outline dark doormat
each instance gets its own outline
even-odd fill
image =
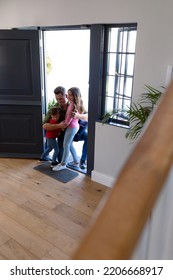
[[[75,170],[84,174],[88,173],[87,172],[87,169],[82,169],[79,167],[73,166],[69,164],[67,164],[67,167],[73,170]]]
[[[78,176],[80,175],[76,172],[68,169],[68,168],[58,171],[52,171],[50,167],[50,162],[46,162],[34,167],[34,169],[59,181],[63,183],[66,183],[72,180]]]

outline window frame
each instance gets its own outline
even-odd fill
[[[130,28],[130,31],[136,30],[137,33],[137,23],[123,23],[121,24],[110,24],[104,25],[104,40],[103,59],[103,77],[102,82],[103,80],[102,87],[102,92],[101,111],[101,118],[105,115],[106,111],[106,100],[107,96],[106,93],[106,89],[107,77],[109,76],[107,72],[108,66],[108,60],[109,54],[108,56],[109,50],[109,32],[110,28],[119,28],[124,30],[125,31]],[[112,118],[110,116],[108,123],[108,124],[115,125],[123,127],[129,127],[129,123],[128,119],[124,114],[122,118],[120,115],[116,114],[116,117]],[[132,82],[132,86],[131,95],[132,96],[128,97],[131,105],[132,99],[133,88],[134,76],[134,69],[133,67]],[[116,100],[116,94],[119,99],[120,95],[121,94],[114,92],[114,102],[113,100],[114,104]],[[126,97],[123,93],[122,98],[122,103]],[[123,54],[128,55],[128,52],[123,52]],[[128,75],[126,74],[127,75],[124,74],[125,79],[126,79]],[[117,80],[116,74],[115,76],[115,80]],[[118,51],[117,53],[117,58],[118,56]],[[135,53],[134,51],[134,55],[135,57]],[[134,64],[135,66],[135,62],[134,60]],[[112,106],[112,110],[114,109]]]

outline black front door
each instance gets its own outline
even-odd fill
[[[0,30],[0,157],[36,158],[39,157],[43,149],[43,133],[41,125],[42,121],[41,83],[40,74],[40,66],[39,31],[35,30]]]

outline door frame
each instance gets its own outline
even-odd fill
[[[93,143],[95,139],[95,128],[93,132],[92,119],[92,118],[88,116],[88,136],[87,163],[87,170],[85,174],[90,176],[92,171],[94,167],[94,143]],[[82,30],[89,29],[90,31],[90,40],[91,38],[91,27],[88,25],[78,25],[76,26],[65,26],[57,27],[59,26],[49,27],[41,27],[40,29],[43,33],[42,32],[43,40],[43,49],[45,48],[44,43],[44,31],[54,31],[69,30],[73,31],[74,30]],[[90,78],[91,62],[91,58],[89,58],[89,81],[88,96],[88,100],[89,100],[90,100]],[[92,111],[92,109],[89,109],[89,107],[93,108],[93,103],[92,103],[89,101],[88,102],[88,115],[89,115],[89,111]],[[44,70],[44,81],[46,80],[45,77],[46,74]],[[44,91],[46,91],[46,86],[44,83]],[[90,53],[91,51],[91,41],[90,43]],[[92,131],[92,133],[89,137],[90,131]],[[44,49],[43,52],[44,54]],[[91,126],[90,124],[91,122]]]

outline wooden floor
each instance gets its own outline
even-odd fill
[[[32,259],[36,260],[65,259],[70,259],[73,253],[76,249],[82,237],[86,231],[94,213],[98,205],[108,188],[95,182],[91,181],[90,177],[80,173],[78,177],[74,179],[70,182],[65,184],[51,178],[33,169],[38,164],[37,160],[25,159],[10,159],[0,158],[0,259],[3,260],[21,260]]]

